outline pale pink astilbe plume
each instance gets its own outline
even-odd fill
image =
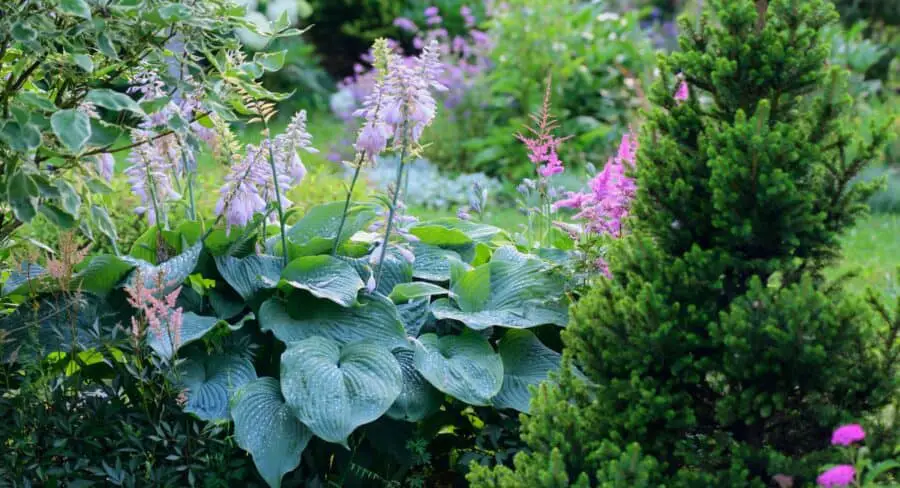
[[[686,81],[681,81],[675,94],[674,99],[678,102],[683,102],[688,100],[690,92],[689,87]]]
[[[864,440],[866,435],[862,427],[858,424],[849,424],[837,428],[833,433],[831,440],[832,445],[848,446],[854,443]]]
[[[849,486],[854,483],[856,476],[856,472],[854,467],[850,465],[838,465],[821,474],[817,479],[817,484],[822,487],[828,488]]]
[[[558,123],[551,114],[551,104],[552,82],[548,79],[544,100],[539,113],[530,116],[536,127],[527,127],[531,137],[519,133],[515,136],[528,148],[528,157],[531,162],[538,166],[537,172],[542,178],[547,179],[564,171],[564,166],[558,155],[559,146],[569,138],[560,138],[553,135],[553,131],[558,128]]]
[[[566,208],[580,210],[574,218],[585,221],[585,228],[590,232],[618,237],[622,234],[622,222],[628,215],[630,205],[637,188],[634,180],[626,174],[633,168],[638,145],[632,134],[626,134],[622,140],[615,157],[611,158],[602,171],[589,181],[590,193],[569,192],[565,198],[554,203],[553,209]]]
[[[147,286],[143,277],[139,272],[135,277],[132,285],[126,286],[127,301],[135,309],[140,312],[146,322],[147,328],[160,340],[170,339],[175,350],[180,346],[182,338],[181,334],[184,316],[182,307],[175,307],[182,288],[178,287],[168,294],[164,294],[164,288],[163,284],[156,288]],[[143,336],[143,331],[138,320],[133,316],[131,326],[133,336],[138,340]]]

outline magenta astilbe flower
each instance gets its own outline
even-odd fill
[[[821,474],[817,479],[817,483],[819,486],[828,488],[833,487],[840,487],[849,486],[854,482],[856,475],[854,467],[850,465],[838,465]]]
[[[689,87],[686,81],[681,81],[677,90],[674,96],[674,99],[679,102],[683,102],[689,99]]]
[[[551,82],[548,82],[543,104],[539,114],[530,116],[537,127],[529,127],[528,131],[532,134],[531,138],[520,133],[515,136],[524,143],[529,152],[528,156],[530,161],[538,166],[537,173],[546,179],[563,172],[564,166],[558,155],[559,146],[568,138],[557,138],[551,133],[559,126],[550,113]]]
[[[165,201],[178,199],[182,197],[173,189],[169,173],[172,169],[171,163],[164,155],[160,153],[156,145],[147,143],[137,145],[129,156],[128,161],[131,165],[125,171],[133,192],[140,198],[142,205],[135,210],[139,214],[147,214],[149,224],[155,224],[160,216],[156,215],[157,207],[164,217]],[[135,129],[132,136],[136,140],[145,140],[149,138],[151,133],[140,129]]]
[[[112,180],[114,171],[115,161],[114,157],[109,153],[102,153],[95,156],[96,169],[99,175],[108,182]]]
[[[554,203],[553,209],[570,208],[580,211],[574,218],[586,221],[586,229],[591,232],[619,237],[622,231],[622,221],[627,217],[631,201],[636,191],[636,183],[626,174],[634,165],[638,145],[631,134],[626,134],[622,140],[615,157],[610,159],[602,171],[589,181],[590,193],[569,192],[565,198]]]
[[[862,427],[858,424],[848,424],[850,425],[845,425],[838,428],[834,431],[831,440],[831,444],[834,445],[848,446],[856,442],[859,442],[865,439],[866,434]]]

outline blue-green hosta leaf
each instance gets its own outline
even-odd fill
[[[352,305],[356,300],[358,292],[365,286],[356,270],[352,266],[340,259],[329,255],[300,257],[290,262],[281,275],[282,279],[293,288],[305,290],[314,295],[334,302],[345,307]]]
[[[380,279],[376,277],[376,292],[387,296],[398,284],[411,282],[413,273],[413,264],[409,262],[405,257],[392,246],[390,246],[385,256],[384,262],[381,271]],[[377,271],[377,265],[372,267],[378,272]]]
[[[223,320],[228,320],[240,314],[247,306],[246,302],[234,291],[224,286],[221,290],[218,288],[209,289],[207,292],[210,305],[213,309],[217,317]]]
[[[89,295],[75,296],[63,296],[46,295],[25,302],[14,311],[0,319],[0,362],[33,361],[44,357],[51,352],[67,352],[88,349],[99,345],[95,332],[98,327],[98,300]]]
[[[457,252],[426,244],[420,243],[413,243],[413,251],[416,259],[414,263],[413,276],[418,279],[436,282],[445,282],[450,280],[452,263],[461,263],[462,259]]]
[[[287,236],[293,245],[292,250],[292,256],[316,255],[331,251],[336,239],[345,202],[333,202],[314,207],[308,211],[304,217],[287,231]],[[351,204],[338,244],[343,244],[355,234],[369,225],[375,217],[372,205]]]
[[[388,416],[395,419],[413,422],[417,422],[429,416],[438,410],[443,400],[443,394],[432,386],[418,371],[415,366],[415,350],[404,347],[395,350],[393,354],[401,368],[403,383],[401,393],[387,412]]]
[[[52,279],[46,269],[37,264],[31,263],[24,263],[12,271],[2,286],[2,296],[7,296],[13,294],[26,294],[33,290],[37,290],[46,288],[44,282]]]
[[[504,373],[502,360],[485,338],[472,330],[465,330],[462,335],[438,337],[434,334],[425,334],[416,340],[415,365],[417,370],[434,386],[439,390],[471,405],[491,405],[491,400],[501,389]]]
[[[178,366],[178,377],[182,387],[186,389],[187,401],[184,408],[186,412],[196,414],[201,420],[214,421],[229,419],[229,407],[232,397],[237,390],[257,377],[252,362],[246,357],[234,354],[219,354],[215,355],[199,354],[188,358]]]
[[[467,272],[457,274],[453,277],[451,289],[454,294],[453,298],[436,300],[432,305],[432,312],[436,318],[457,320],[476,330],[481,330],[494,326],[514,328],[527,328],[547,324],[565,326],[568,318],[567,308],[563,294],[564,283],[562,277],[550,270],[544,262],[532,256],[522,254],[510,247],[504,247],[495,251],[490,262]]]
[[[449,290],[434,284],[426,282],[411,282],[409,283],[400,283],[396,285],[390,293],[389,298],[396,303],[404,303],[418,298],[429,297],[437,295],[444,295],[449,294]]]
[[[89,117],[82,112],[74,109],[59,110],[51,116],[51,126],[54,133],[64,146],[74,153],[80,152],[91,135],[91,126]]]
[[[362,296],[357,305],[346,308],[329,301],[321,300],[302,294],[292,294],[287,302],[274,297],[263,303],[259,311],[260,330],[267,331],[271,330],[278,339],[287,343],[297,342],[316,336],[326,337],[342,344],[346,344],[362,340],[373,343],[382,344],[390,348],[406,343],[406,333],[399,319],[396,307],[391,301],[380,295]]]
[[[235,439],[240,447],[250,453],[259,472],[271,488],[279,488],[284,474],[293,471],[299,465],[302,453],[312,436],[311,431],[296,418],[285,402],[278,380],[265,377],[250,382],[244,386],[235,394],[231,404],[231,414],[235,424]]]
[[[358,342],[344,346],[324,337],[314,337],[293,344],[282,354],[281,369],[282,390],[288,404],[294,413],[314,434],[327,441],[346,445],[347,438],[356,428],[379,418],[390,408],[402,390],[402,373],[399,365],[389,350],[383,346],[364,342]]]
[[[227,283],[245,300],[249,300],[261,290],[275,287],[281,274],[282,268],[282,258],[273,256],[261,255],[254,255],[241,259],[230,256],[220,256],[215,258],[216,267]]]
[[[197,265],[203,246],[202,242],[198,242],[182,253],[159,265],[153,265],[145,261],[126,256],[121,259],[137,267],[127,281],[130,285],[139,275],[147,288],[157,289],[161,283],[163,287],[163,294],[171,293],[178,287],[192,274]]]
[[[558,370],[561,362],[561,355],[547,347],[530,331],[513,329],[506,332],[499,344],[499,353],[503,361],[504,375],[502,388],[493,401],[494,406],[498,408],[511,408],[528,414],[531,395],[529,388],[547,379],[550,372]]]
[[[431,317],[430,306],[430,298],[422,298],[402,304],[396,306],[400,320],[406,331],[406,335],[410,337],[418,337],[422,329]]]
[[[167,359],[171,358],[178,349],[203,337],[218,324],[219,319],[215,317],[201,316],[191,312],[183,312],[181,327],[174,327],[170,320],[161,322],[159,330],[148,329],[148,343],[157,354]]]
[[[105,296],[114,289],[128,274],[134,267],[134,265],[119,257],[111,255],[100,255],[91,259],[85,268],[78,272],[74,277],[74,283],[77,288],[94,294],[101,297]]]

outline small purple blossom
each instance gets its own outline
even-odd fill
[[[838,465],[821,474],[817,479],[817,483],[819,486],[828,488],[833,487],[840,487],[849,486],[854,482],[856,475],[854,467],[850,465]]]
[[[426,8],[423,14],[427,17],[433,17],[438,16],[440,12],[438,7],[434,6],[429,6],[431,7]]]
[[[466,28],[471,28],[475,26],[477,22],[475,17],[471,8],[465,5],[460,8],[460,13],[464,20]]]
[[[411,20],[407,18],[403,17],[399,17],[393,21],[393,25],[405,31],[410,32],[418,32],[418,26]]]
[[[833,433],[831,440],[832,445],[848,446],[854,443],[864,440],[866,435],[862,427],[858,424],[849,424],[837,428]]]
[[[130,86],[126,92],[130,94],[137,93],[141,95],[139,101],[142,102],[155,100],[166,96],[164,88],[164,84],[160,78],[158,73],[145,64],[141,64],[130,78]]]
[[[115,163],[114,157],[109,153],[102,153],[95,156],[96,169],[99,175],[108,182],[111,181],[113,176]]]
[[[156,211],[164,212],[166,201],[179,199],[180,195],[172,187],[170,172],[173,168],[170,160],[160,153],[158,146],[148,143],[137,145],[129,156],[127,161],[131,164],[125,171],[134,193],[140,198],[142,205],[136,209],[136,213],[147,215],[149,224],[155,224],[158,218],[165,216],[157,215]],[[136,140],[144,140],[149,138],[150,133],[140,129],[135,129],[133,135]]]
[[[385,104],[384,121],[393,127],[395,134],[405,127],[409,140],[404,142],[418,142],[425,128],[430,125],[436,115],[437,105],[432,93],[432,89],[442,91],[448,89],[437,80],[443,68],[439,58],[438,43],[432,40],[423,50],[420,56],[412,63],[405,63],[398,57],[393,58],[385,84],[384,100]]]

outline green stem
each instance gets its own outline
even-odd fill
[[[194,173],[188,166],[187,151],[186,153],[187,147],[184,143],[182,137],[177,136],[177,140],[181,148],[181,154],[183,170],[187,176],[187,187],[189,198],[189,219],[193,221],[196,220],[196,209],[193,182]]]
[[[393,220],[396,210],[401,190],[402,179],[404,166],[404,161],[406,150],[405,142],[401,148],[397,173],[397,177],[395,183],[394,194],[390,208],[383,245],[382,244],[381,252],[376,273],[376,282],[380,282],[381,273],[389,242],[390,234],[392,230]]]
[[[356,166],[350,186],[347,195],[340,222],[333,247],[332,251],[332,255],[336,255],[341,239],[342,234],[345,224],[349,207],[352,197],[354,188],[361,172],[362,164],[362,158],[357,156]]]
[[[286,225],[284,215],[284,211],[281,202],[281,192],[278,181],[277,169],[275,163],[271,137],[270,138],[268,125],[264,118],[264,124],[267,134],[269,161],[272,172],[273,182],[276,199],[276,207],[278,212],[281,236],[283,259],[283,264],[286,267],[290,259],[289,252],[286,241]]]
[[[161,220],[160,207],[157,200],[154,181],[150,171],[149,165],[145,165],[147,176],[148,189],[150,194],[151,200],[153,206],[157,229],[157,240],[162,239],[162,234],[163,230]]]

